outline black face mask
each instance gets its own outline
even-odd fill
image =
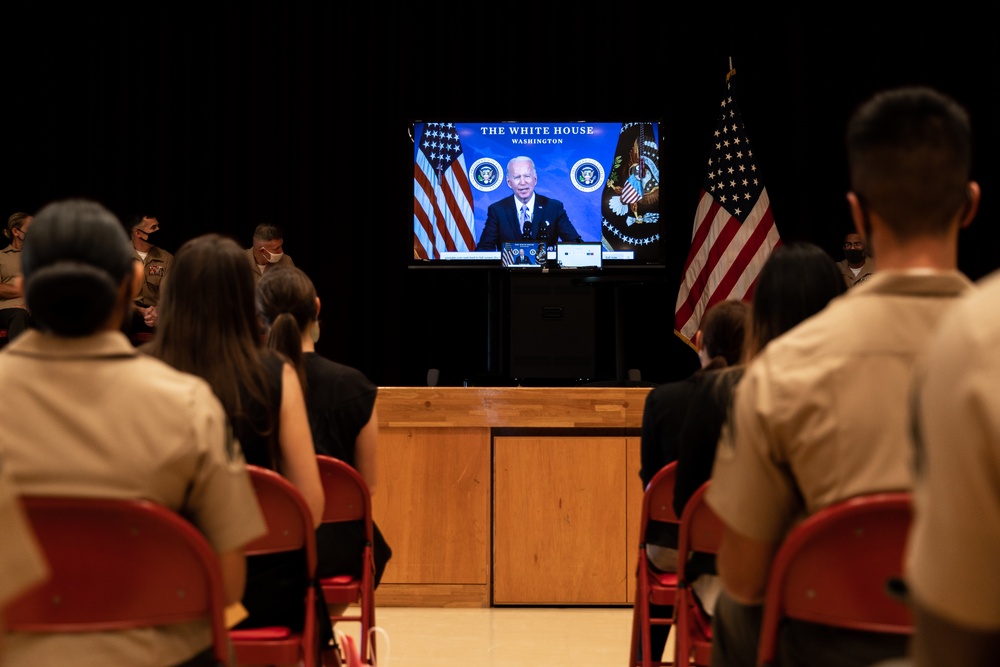
[[[859,249],[845,249],[845,256],[849,264],[858,264],[863,263],[864,259],[864,251]]]
[[[152,243],[152,238],[158,229],[151,232],[146,232],[142,230],[137,230],[146,237],[142,240],[148,243]]]

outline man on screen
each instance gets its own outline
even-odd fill
[[[562,202],[535,193],[534,189],[537,182],[537,176],[533,160],[525,156],[517,156],[508,161],[506,181],[513,194],[489,206],[485,225],[476,248],[477,251],[499,251],[505,241],[540,240],[558,239],[567,242],[581,242],[582,238],[573,226],[566,213]]]

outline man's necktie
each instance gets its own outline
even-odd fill
[[[522,205],[522,237],[529,240],[532,236],[532,228],[527,205]]]

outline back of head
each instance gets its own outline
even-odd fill
[[[730,367],[739,363],[742,356],[746,326],[750,309],[747,303],[740,300],[727,300],[718,303],[707,310],[700,327],[702,346],[710,358],[722,357]]]
[[[970,177],[972,157],[971,128],[968,115],[962,107],[946,95],[926,87],[906,87],[878,93],[861,106],[849,121],[846,139],[852,189],[865,209],[877,212],[889,227],[900,237],[941,234],[946,230],[951,219],[967,201],[967,185]]]
[[[302,333],[308,329],[317,318],[317,293],[311,280],[301,269],[289,267],[266,272],[259,280],[256,289],[256,303],[257,313],[267,332],[268,345],[282,353],[289,358],[300,372],[300,380],[303,373],[301,364],[302,354]]]
[[[762,268],[755,287],[752,304],[751,331],[746,349],[746,358],[750,359],[758,353],[772,340],[823,309],[832,299],[844,293],[846,287],[840,271],[830,256],[822,249],[814,244],[801,242],[781,245],[773,251]]]
[[[210,358],[223,363],[222,353],[232,346],[255,346],[259,339],[259,329],[254,308],[254,277],[243,250],[233,239],[219,234],[211,233],[193,238],[182,245],[175,254],[169,281],[164,282],[160,299],[158,332],[155,343],[157,357],[189,356],[198,365],[211,363]],[[184,367],[188,372],[198,372],[189,367]]]
[[[39,211],[32,222],[30,240],[26,241],[22,253],[22,268],[26,302],[39,329],[62,336],[79,337],[95,333],[107,323],[115,308],[123,281],[130,280],[134,272],[132,249],[117,217],[99,203],[80,199],[53,202]]]

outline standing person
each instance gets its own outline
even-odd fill
[[[304,387],[311,431],[316,452],[342,460],[359,472],[373,495],[377,487],[376,453],[378,440],[378,420],[375,406],[377,387],[358,370],[323,357],[314,350],[319,336],[320,301],[312,282],[303,271],[293,268],[289,270],[268,272],[259,281],[257,287],[257,312],[267,332],[268,346],[282,353],[295,364]],[[347,573],[360,574],[361,554],[365,541],[364,526],[355,524],[323,524],[317,530],[318,574],[320,578]],[[375,586],[377,587],[392,552],[379,528],[374,525]],[[334,609],[335,616],[344,609]]]
[[[741,362],[707,372],[699,379],[679,433],[673,507],[678,516],[682,515],[689,499],[702,484],[710,478],[719,438],[729,417],[734,389],[743,375],[746,365],[772,341],[823,309],[846,290],[835,263],[823,249],[811,243],[794,242],[777,247],[762,267],[753,294],[749,327],[744,346]],[[712,615],[720,588],[714,556],[697,553],[686,571],[695,578],[692,587],[696,599],[707,614]]]
[[[571,223],[562,202],[536,193],[537,176],[534,162],[530,157],[518,156],[508,161],[506,181],[513,194],[490,205],[487,211],[487,217],[476,251],[501,251],[504,242],[540,239],[552,241],[557,239],[567,242],[581,242],[582,238]]]
[[[25,296],[38,326],[10,343],[0,357],[0,379],[7,393],[0,407],[3,430],[3,463],[22,494],[147,499],[178,511],[202,531],[219,555],[227,604],[238,602],[243,595],[245,572],[244,546],[267,531],[238,443],[232,438],[224,409],[206,382],[138,352],[121,331],[142,276],[119,220],[100,204],[80,199],[51,203],[37,213],[23,257]],[[98,633],[8,633],[4,657],[9,665],[121,665],[155,667],[213,665],[211,627],[208,621]],[[123,409],[123,400],[142,402],[137,408]]]
[[[275,470],[290,480],[303,496],[318,527],[325,502],[300,383],[293,367],[278,353],[261,347],[254,297],[255,281],[243,251],[234,240],[217,234],[206,234],[187,241],[176,253],[170,281],[161,295],[159,324],[154,339],[142,349],[178,369],[206,379],[228,414],[247,463]],[[300,555],[284,553],[249,557],[247,587],[242,601],[250,616],[236,627],[245,628],[279,625],[303,629],[301,563],[295,559]]]
[[[4,235],[11,243],[0,252],[0,328],[8,330],[8,341],[15,339],[31,326],[31,316],[25,305],[22,281],[22,250],[33,216],[23,212],[16,212],[9,217],[6,227],[3,231]]]
[[[996,485],[1000,475],[1000,394],[997,390],[1000,366],[1000,271],[981,281],[979,289],[953,308],[928,344],[915,376],[911,418],[915,449],[914,519],[905,560],[905,573],[916,627],[911,651],[916,667],[993,667],[1000,655],[1000,577],[996,577],[998,551],[1000,547],[1000,496]]]
[[[713,618],[713,666],[755,664],[764,589],[774,556],[791,526],[800,518],[851,496],[912,488],[906,414],[911,366],[950,302],[973,286],[957,268],[958,230],[972,222],[981,190],[971,179],[971,131],[967,112],[946,95],[922,86],[880,92],[858,108],[848,123],[846,141],[852,191],[847,196],[858,232],[869,241],[880,266],[877,273],[801,325],[771,343],[749,364],[737,388],[728,429],[719,442],[706,501],[726,525],[716,561],[724,588]],[[864,665],[904,655],[907,637],[839,629],[791,620],[778,645],[781,665]]]
[[[846,234],[843,246],[845,258],[837,263],[847,287],[851,287],[863,283],[871,277],[875,270],[875,260],[868,254],[865,242],[861,235],[856,232]]]
[[[152,332],[157,325],[161,288],[169,273],[173,260],[173,254],[153,244],[153,237],[160,229],[160,224],[155,216],[139,214],[132,217],[129,222],[128,229],[133,249],[133,257],[143,266],[143,282],[135,297],[136,312],[132,322],[132,332]]]
[[[244,251],[254,270],[254,279],[259,279],[265,272],[278,267],[295,267],[291,257],[283,252],[284,231],[279,226],[271,224],[260,224],[255,229],[252,239],[252,246]]]
[[[700,368],[685,379],[660,385],[651,390],[645,399],[641,432],[641,466],[639,474],[644,490],[662,468],[677,459],[679,446],[678,436],[700,378],[707,372],[740,362],[749,306],[741,300],[726,300],[718,303],[707,310],[693,341],[699,356]],[[652,566],[663,572],[676,572],[677,562],[678,528],[676,524],[650,521],[646,535],[646,554]],[[652,625],[650,629],[651,651],[654,660],[660,660],[672,626]],[[654,605],[650,607],[655,616],[663,618],[670,616],[671,608]]]

